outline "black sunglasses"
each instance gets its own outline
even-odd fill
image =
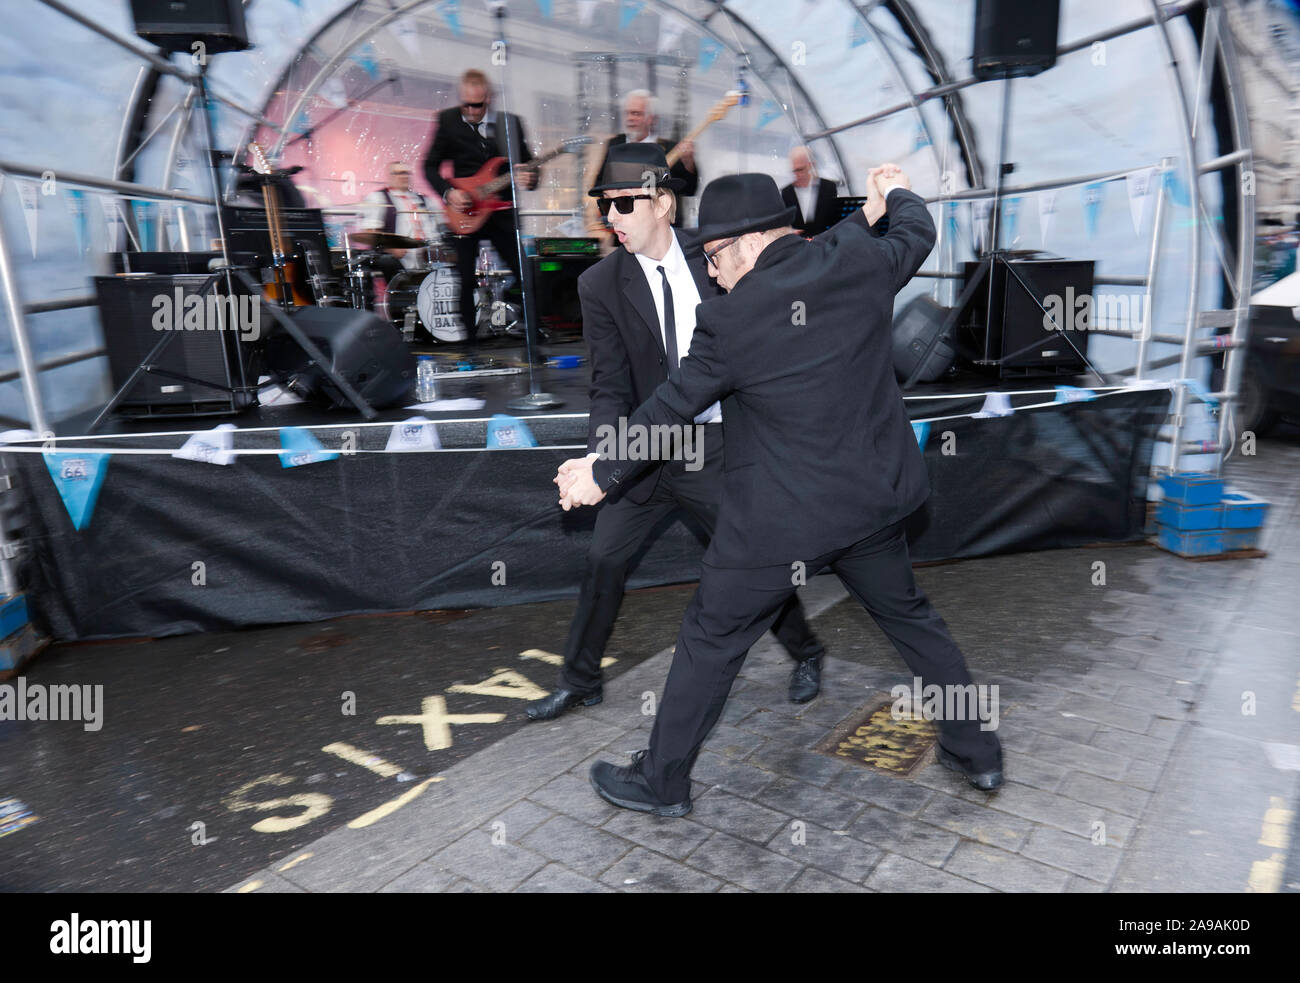
[[[608,216],[612,206],[616,206],[619,213],[624,215],[631,214],[635,207],[635,202],[639,200],[653,200],[655,195],[641,194],[610,198],[604,197],[597,199],[597,205],[601,216]]]
[[[486,101],[481,101],[477,102],[463,102],[461,105],[463,109],[478,109],[482,108],[486,105]]]

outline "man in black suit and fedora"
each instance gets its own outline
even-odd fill
[[[701,745],[718,718],[750,645],[768,627],[800,579],[830,567],[879,625],[924,687],[973,687],[963,655],[912,576],[903,522],[928,496],[928,475],[895,380],[891,355],[892,300],[930,253],[936,232],[925,205],[895,166],[886,164],[869,175],[870,199],[862,209],[811,242],[793,232],[794,210],[784,206],[774,181],[767,175],[745,174],[715,179],[702,195],[699,233],[712,274],[728,293],[700,304],[690,352],[672,377],[633,413],[627,429],[687,421],[703,407],[723,397],[727,461],[718,526],[704,560],[699,586],[685,616],[647,750],[623,768],[600,761],[591,768],[591,782],[600,796],[621,807],[676,817],[690,812],[690,773]],[[985,791],[1002,784],[1002,754],[997,736],[980,722],[978,713],[939,718],[939,760]],[[565,508],[593,504],[636,478],[647,463],[626,453],[616,458],[567,460],[557,478]],[[875,239],[867,227],[880,213],[884,196],[890,232]]]
[[[692,347],[696,308],[702,298],[719,294],[699,251],[682,248],[683,235],[670,225],[674,194],[683,184],[669,173],[663,148],[651,142],[612,146],[600,182],[592,190],[621,247],[582,274],[578,281],[584,331],[592,363],[588,455],[594,459],[603,439],[665,380],[676,377],[678,362]],[[629,566],[655,527],[675,509],[685,509],[711,538],[715,528],[723,478],[721,409],[713,400],[692,413],[683,423],[692,429],[689,454],[657,464],[623,486],[597,515],[579,601],[565,648],[558,688],[549,696],[526,707],[530,720],[551,720],[575,706],[597,704],[602,698],[601,658],[617,617]],[[819,693],[822,647],[812,634],[794,592],[772,617],[774,633],[795,661],[787,696],[796,703],[809,701]]]

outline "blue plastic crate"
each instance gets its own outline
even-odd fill
[[[1244,492],[1230,488],[1225,491],[1222,501],[1222,527],[1226,529],[1258,529],[1264,525],[1270,503],[1262,499]]]
[[[1218,504],[1189,506],[1171,502],[1161,502],[1157,508],[1156,518],[1159,525],[1181,531],[1208,530],[1220,528],[1222,511]]]
[[[1164,500],[1189,506],[1218,504],[1221,500],[1224,490],[1224,479],[1207,472],[1182,472],[1171,475],[1161,476],[1160,483]]]
[[[1255,528],[1231,529],[1222,529],[1225,551],[1252,549],[1257,549],[1262,529],[1256,526]]]
[[[1212,529],[1185,531],[1162,525],[1158,528],[1157,538],[1160,545],[1167,550],[1185,556],[1202,556],[1219,554],[1225,551],[1223,530],[1216,528]]]
[[[9,597],[0,596],[0,638],[6,638],[17,630],[28,621],[25,594],[18,594]]]

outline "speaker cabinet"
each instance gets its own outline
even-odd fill
[[[973,52],[973,75],[979,79],[1033,76],[1051,67],[1056,63],[1060,9],[1059,0],[976,0]]]
[[[235,414],[255,404],[259,354],[260,324],[270,318],[263,317],[256,298],[235,280],[233,298],[227,295],[224,277],[202,297],[198,293],[211,278],[206,274],[164,275],[138,274],[123,276],[98,276],[94,281],[113,388],[119,390],[167,331],[173,336],[152,365],[161,372],[143,372],[116,410],[128,416],[194,416]],[[162,373],[190,377],[181,380]]]
[[[982,279],[967,309],[969,330],[974,334],[976,350],[983,354],[981,367],[996,369],[1000,377],[1071,375],[1084,371],[1092,319],[1090,315],[1094,281],[1094,262],[1078,260],[996,260],[991,264],[993,287],[990,298],[987,274]],[[1044,310],[1059,316],[1061,331],[1049,329]],[[979,264],[965,263],[967,282],[974,276]]]
[[[194,42],[201,42],[207,54],[246,49],[250,46],[244,19],[244,6],[241,0],[131,0],[136,35],[170,52],[194,53]]]
[[[393,324],[368,311],[333,307],[300,307],[290,313],[298,327],[319,348],[332,369],[340,375],[373,407],[378,409],[396,404],[409,394],[416,382],[416,359]],[[304,398],[331,408],[351,406],[351,402],[320,368],[315,365],[287,332],[277,326],[268,340],[267,362],[270,370],[286,382],[287,387]]]

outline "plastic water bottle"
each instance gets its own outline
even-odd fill
[[[437,385],[437,369],[434,357],[429,355],[418,356],[417,369],[416,392],[418,402],[422,403],[434,401],[438,398]]]

